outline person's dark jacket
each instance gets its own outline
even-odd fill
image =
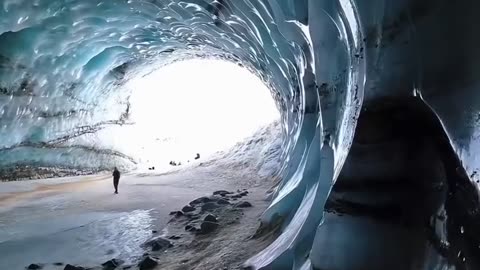
[[[113,174],[114,179],[117,179],[117,181],[120,177],[120,172],[118,170],[114,170],[112,176]]]

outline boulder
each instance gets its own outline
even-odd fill
[[[243,202],[239,202],[235,204],[235,207],[240,208],[245,208],[252,207],[252,204],[246,201],[241,201]]]
[[[67,264],[64,269],[65,270],[86,270],[86,268],[78,266],[74,266],[74,265]]]
[[[61,262],[55,262],[57,263],[53,263],[53,265],[58,266],[60,266],[65,265]]]
[[[161,237],[157,237],[149,241],[144,244],[145,247],[150,247],[152,251],[158,251],[166,249],[173,246],[173,244],[168,240]]]
[[[120,265],[124,263],[124,261],[122,260],[116,259],[112,259],[102,264],[103,269],[106,270],[113,270],[119,266]]]
[[[206,203],[201,206],[201,210],[204,211],[209,211],[217,208],[220,206],[216,203],[212,202],[208,202]]]
[[[173,211],[169,213],[171,214],[169,215],[174,215],[175,217],[179,217],[184,215],[185,214],[181,211]]]
[[[213,201],[213,199],[208,197],[202,197],[198,198],[190,202],[189,204],[192,206],[203,203],[205,203]]]
[[[191,232],[195,232],[199,230],[194,226],[189,224],[190,225],[186,225],[185,228],[185,230]]]
[[[145,256],[138,265],[139,269],[140,270],[149,270],[155,268],[158,264],[158,262],[153,258],[149,256]]]
[[[206,234],[212,232],[218,228],[219,226],[219,224],[215,222],[214,222],[205,221],[201,223],[200,231],[199,232],[203,234]]]
[[[189,205],[185,206],[182,208],[182,210],[185,214],[186,213],[195,211],[195,208]]]
[[[220,190],[213,192],[213,195],[217,195],[224,196],[230,194],[232,194],[232,192],[227,191],[223,190]]]
[[[216,203],[220,205],[227,205],[231,203],[227,200],[225,199],[218,199]]]
[[[203,220],[208,222],[212,222],[216,223],[218,221],[216,217],[213,215],[210,214],[206,215],[203,219]]]
[[[31,264],[26,268],[29,269],[42,269],[42,266],[38,264]]]
[[[196,220],[200,218],[200,215],[196,214],[194,215],[188,215],[188,218],[192,221]]]

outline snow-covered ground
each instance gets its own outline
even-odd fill
[[[63,269],[63,267],[51,265],[57,262],[95,266],[115,257],[119,257],[128,262],[141,255],[143,250],[138,247],[152,236],[152,230],[161,231],[167,223],[170,211],[180,209],[190,201],[198,197],[209,195],[215,190],[235,190],[241,188],[253,189],[255,195],[252,200],[260,200],[275,179],[275,174],[279,166],[280,145],[282,140],[279,125],[276,123],[261,130],[243,144],[239,144],[229,151],[215,155],[210,160],[188,166],[181,170],[166,174],[158,174],[154,172],[125,174],[121,179],[118,196],[114,194],[110,175],[86,176],[34,181],[0,183],[0,269],[23,269],[31,263],[46,263],[52,269]],[[258,206],[263,208],[255,210],[256,216],[267,206],[266,202]]]

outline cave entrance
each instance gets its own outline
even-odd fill
[[[111,137],[116,148],[138,160],[140,170],[155,167],[156,171],[171,168],[170,161],[174,161],[176,165],[180,163],[184,165],[194,160],[198,153],[204,158],[218,151],[227,149],[252,134],[261,127],[279,119],[279,113],[269,90],[260,79],[245,68],[231,62],[216,60],[194,59],[174,63],[161,68],[146,76],[132,80],[128,86],[133,91],[130,100],[130,119],[135,125],[123,128],[122,132]]]
[[[85,177],[76,177],[42,181],[40,185],[25,183],[20,186],[15,183],[7,183],[0,188],[16,193],[0,202],[8,206],[3,208],[0,235],[0,269],[23,269],[31,263],[38,263],[50,269],[66,264],[104,267],[113,258],[119,258],[125,266],[133,268],[147,258],[141,254],[162,253],[161,269],[176,269],[181,255],[182,264],[189,269],[196,268],[204,258],[219,258],[214,261],[209,259],[202,263],[204,269],[214,269],[219,262],[237,266],[257,252],[246,239],[255,233],[259,216],[269,205],[264,195],[276,179],[275,172],[280,165],[281,139],[279,122],[271,123],[279,118],[279,113],[269,90],[261,80],[246,69],[230,62],[211,60],[192,60],[174,63],[158,70],[145,77],[133,80],[108,101],[105,113],[118,112],[115,107],[128,103],[125,123],[108,126],[87,137],[88,142],[109,149],[113,149],[136,159],[140,170],[156,167],[153,173],[135,172],[128,173],[116,160],[111,163],[121,171],[118,193],[114,192],[111,171]],[[170,233],[165,238],[177,247],[194,246],[201,237],[204,251],[197,251],[193,254],[186,250],[174,251],[169,258],[152,240],[160,236],[159,232]],[[192,163],[205,162],[204,166],[184,166],[189,159]],[[226,149],[225,155],[207,157],[216,151]],[[223,256],[227,251],[237,255],[226,260]],[[100,164],[111,161],[95,157],[94,162]],[[169,162],[173,160],[184,165],[172,167]],[[168,173],[158,172],[175,168],[183,168]],[[222,233],[222,240],[214,242],[218,234]],[[201,159],[195,160],[196,153],[200,153]],[[229,146],[234,146],[235,151],[229,151]],[[275,132],[267,132],[274,126]]]

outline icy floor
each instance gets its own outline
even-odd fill
[[[83,265],[87,267],[97,266],[106,261],[117,257],[128,262],[144,252],[139,246],[152,235],[152,230],[162,231],[169,219],[170,210],[178,210],[195,198],[209,195],[215,190],[231,190],[260,187],[271,187],[272,183],[261,176],[273,176],[279,167],[282,136],[278,122],[260,130],[244,142],[235,146],[230,150],[211,157],[200,166],[193,164],[167,174],[156,171],[138,172],[122,176],[118,195],[113,194],[113,186],[110,174],[53,179],[0,183],[0,269],[21,270],[32,263],[46,263],[45,269],[63,269],[63,267],[56,268],[51,264],[58,262]]]
[[[169,212],[180,208],[191,199],[211,193],[211,189],[204,182],[203,189],[199,181],[203,182],[211,177],[209,169],[188,173],[182,173],[160,176],[148,176],[128,175],[121,178],[120,194],[114,196],[111,179],[105,176],[58,179],[47,184],[42,182],[0,183],[0,265],[0,269],[23,269],[31,263],[44,263],[51,264],[57,262],[80,264],[84,266],[94,266],[116,257],[129,261],[143,253],[139,246],[152,236],[152,229],[161,229],[167,222]],[[50,265],[47,269],[60,269]]]
[[[151,236],[150,230],[152,221],[149,211],[137,210],[129,213],[107,213],[95,212],[79,216],[66,216],[51,220],[44,220],[39,224],[29,224],[15,229],[16,235],[8,241],[0,243],[0,269],[24,269],[30,262],[41,263],[67,262],[72,264],[89,265],[96,265],[115,257],[120,257],[128,260],[141,255],[141,250],[137,247]],[[64,229],[59,226],[70,228]],[[33,236],[30,231],[34,231]]]

